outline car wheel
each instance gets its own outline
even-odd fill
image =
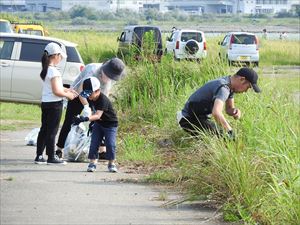
[[[199,48],[198,44],[197,42],[193,40],[190,40],[186,43],[185,47],[185,51],[189,54],[193,55],[198,52]]]

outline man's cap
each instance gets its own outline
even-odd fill
[[[80,94],[83,98],[87,98],[95,91],[99,89],[100,89],[100,81],[95,77],[92,77],[85,79],[83,83],[83,90]]]
[[[261,90],[258,86],[257,84],[258,76],[256,72],[252,69],[245,67],[237,71],[236,75],[243,77],[251,83],[252,87],[254,90],[254,91],[258,93],[262,91]]]
[[[48,44],[47,44],[44,50],[45,51],[47,52],[49,56],[51,55],[60,54],[63,58],[67,58],[67,55],[66,54],[62,49],[57,43],[52,42]]]
[[[125,64],[124,63],[121,59],[117,58],[112,58],[112,59],[104,63],[102,67],[101,68],[105,75],[111,79],[116,81],[120,79],[122,75],[124,75]]]

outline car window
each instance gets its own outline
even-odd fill
[[[160,42],[161,37],[160,34],[159,30],[157,28],[149,27],[136,27],[134,30],[134,38],[133,36],[134,43],[137,43],[139,47],[141,43],[141,41],[143,38],[145,34],[146,33],[152,31],[154,32],[154,37],[157,42]]]
[[[228,42],[228,37],[230,36],[226,35],[223,40],[221,44],[224,46],[226,46]]]
[[[35,35],[43,36],[42,31],[38,30],[22,30],[22,32],[20,33]]]
[[[12,49],[13,51],[14,42],[12,41],[8,41],[0,40],[0,59],[11,59]]]
[[[122,33],[120,36],[119,40],[123,42],[125,41],[126,34],[127,33],[123,32]]]
[[[235,44],[255,44],[255,36],[253,35],[240,34],[238,35],[234,35],[233,42]]]
[[[41,58],[43,54],[45,47],[47,43],[39,43],[23,42],[22,45],[20,56],[20,60],[22,61],[26,61],[41,62]]]
[[[66,46],[67,60],[67,62],[72,62],[81,63],[81,59],[77,50],[75,47],[72,47]]]
[[[184,42],[185,42],[191,39],[196,40],[198,42],[202,42],[202,37],[201,33],[195,32],[182,32],[181,37],[181,41]]]
[[[0,21],[0,32],[13,33],[10,23],[11,22],[5,21]]]

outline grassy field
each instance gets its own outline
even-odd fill
[[[259,84],[263,91],[260,95],[252,91],[235,97],[236,104],[242,111],[242,119],[238,121],[229,120],[237,134],[237,141],[231,142],[204,135],[197,139],[192,139],[177,126],[176,119],[176,111],[180,110],[191,93],[208,80],[227,74],[233,74],[238,68],[229,66],[218,59],[218,38],[208,39],[208,58],[200,63],[182,61],[174,62],[171,56],[164,56],[161,63],[127,61],[127,76],[116,85],[117,89],[115,105],[118,110],[120,125],[118,137],[118,162],[151,172],[146,181],[171,184],[181,189],[190,200],[203,200],[210,199],[222,207],[226,221],[236,221],[241,220],[248,224],[300,224],[300,174],[299,170],[300,156],[299,152],[300,144],[299,104],[295,99],[295,93],[299,92],[299,76],[290,76],[284,73],[279,76],[264,76],[263,72],[265,67],[271,68],[275,65],[300,65],[300,42],[262,41],[260,50],[261,56],[260,66],[257,70],[260,77]],[[86,63],[103,61],[115,55],[117,47],[117,34],[112,33],[81,32],[77,33],[54,32],[54,36],[70,40],[79,44],[78,48]],[[20,127],[4,121],[19,121],[15,124],[39,124],[40,112],[38,106],[6,103],[1,103],[1,130]]]

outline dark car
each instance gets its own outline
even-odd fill
[[[131,54],[137,59],[144,57],[153,57],[160,59],[163,53],[162,46],[162,37],[160,29],[156,26],[138,25],[132,26],[126,26],[118,39],[119,43],[118,51],[118,55],[122,57],[122,56],[126,55]]]

